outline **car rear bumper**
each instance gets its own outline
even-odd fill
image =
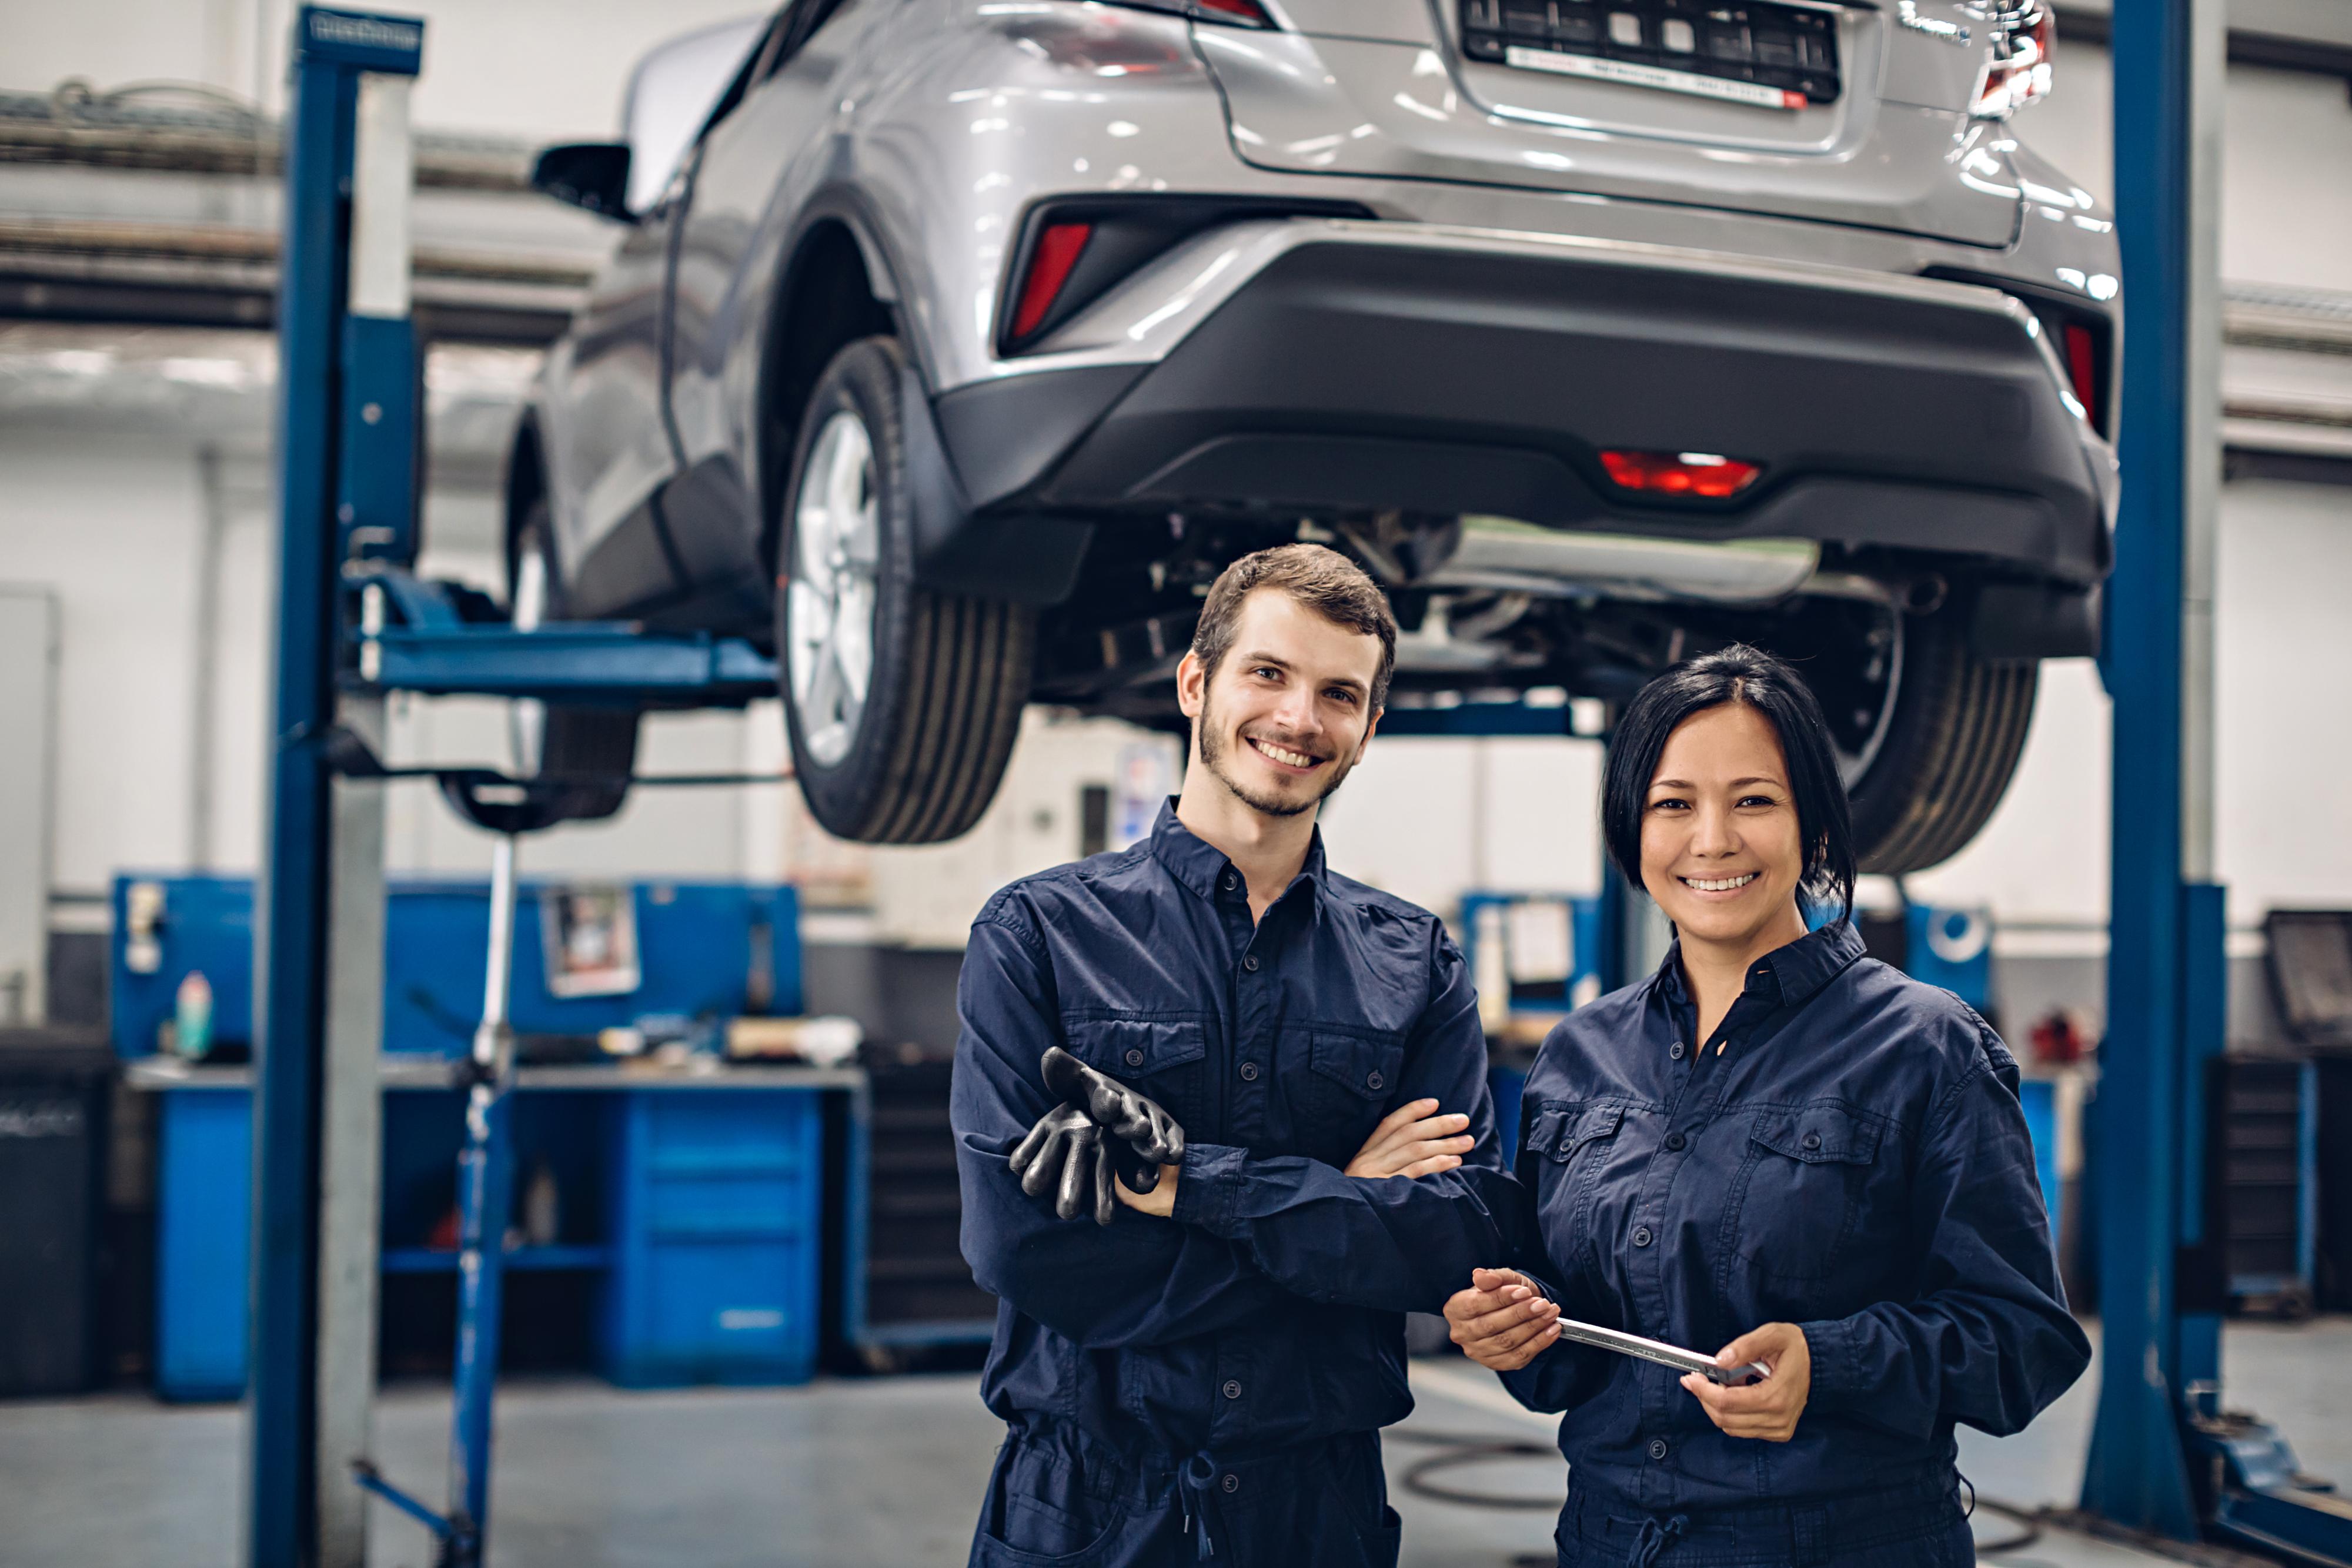
[[[1073,324],[1070,345],[937,398],[940,435],[974,508],[1075,512],[1234,506],[1331,512],[1489,513],[1553,526],[1705,539],[1788,538],[1980,558],[2025,573],[2087,585],[2108,569],[2113,455],[2082,416],[2027,308],[1990,287],[1630,244],[1374,223],[1292,222],[1211,237]],[[1596,455],[1603,448],[1714,452],[1763,465],[1753,492],[1730,504],[1650,505],[1611,486]]]

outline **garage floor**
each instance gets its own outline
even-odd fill
[[[492,1568],[772,1568],[778,1564],[960,1564],[1000,1428],[979,1404],[971,1375],[825,1382],[794,1390],[625,1393],[594,1382],[521,1383],[502,1393]],[[89,1563],[231,1568],[242,1510],[242,1416],[234,1407],[170,1408],[133,1395],[0,1406],[0,1560],[12,1568],[85,1568]],[[2307,1470],[2352,1481],[2352,1318],[2301,1325],[2232,1324],[2225,1349],[2232,1405],[2252,1407],[2285,1426]],[[1387,1448],[1411,1568],[1504,1568],[1516,1554],[1548,1551],[1550,1511],[1500,1511],[1430,1501],[1402,1491],[1402,1471],[1431,1448],[1392,1438]],[[2026,1435],[1999,1442],[1964,1432],[1961,1465],[1984,1496],[2026,1506],[2072,1503],[2079,1485],[2095,1384],[2089,1376]],[[1419,1411],[1402,1428],[1548,1440],[1553,1423],[1517,1409],[1489,1376],[1457,1360],[1415,1364]],[[446,1435],[446,1394],[414,1387],[387,1392],[379,1409],[379,1452],[389,1473],[436,1494]],[[2012,1568],[2138,1568],[2155,1560],[2088,1538],[2052,1531],[2031,1549],[1999,1559]],[[1458,1486],[1557,1498],[1562,1482],[1556,1460],[1528,1459],[1452,1472]],[[421,1530],[381,1506],[374,1523],[374,1568],[425,1568],[431,1559]],[[2010,1527],[1979,1515],[1988,1539]]]

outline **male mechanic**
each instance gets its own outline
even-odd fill
[[[1244,557],[1213,585],[1177,684],[1192,737],[1184,785],[1144,842],[1026,878],[999,892],[976,919],[961,976],[952,1111],[963,1196],[962,1247],[981,1283],[1002,1298],[982,1396],[1008,1426],[971,1549],[973,1564],[1394,1564],[1400,1527],[1386,1503],[1378,1429],[1409,1413],[1402,1313],[1433,1310],[1505,1241],[1506,1200],[1474,988],[1460,953],[1433,915],[1327,870],[1315,812],[1365,753],[1394,666],[1395,620],[1382,592],[1333,550],[1296,543]],[[1040,1056],[1055,1045],[1158,1103],[1183,1129],[1182,1153],[1143,1197],[1118,1184],[1107,1224],[1057,1218],[1050,1197],[1026,1196],[1007,1157],[1056,1103],[1041,1080]]]

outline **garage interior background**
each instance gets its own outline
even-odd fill
[[[215,140],[281,113],[293,0],[117,0],[65,8],[0,0],[0,1027],[104,1021],[110,886],[121,872],[252,873],[259,853],[272,583],[270,254],[279,224],[278,170],[78,167],[29,153],[61,125],[175,117]],[[2232,1045],[2280,1043],[2263,964],[2267,911],[2352,904],[2352,729],[2338,719],[2352,630],[2352,6],[2340,0],[2235,0],[2222,172],[2225,442],[2217,622],[2217,878],[2230,888]],[[809,1010],[850,1012],[881,1045],[942,1058],[953,1044],[952,988],[964,927],[985,896],[1012,877],[1122,839],[1178,773],[1174,744],[1118,724],[1032,712],[1002,793],[977,830],[954,844],[885,851],[829,840],[787,787],[635,793],[618,817],[530,840],[529,874],[614,880],[791,882],[801,891]],[[427,68],[415,94],[424,180],[415,200],[421,310],[479,310],[553,335],[614,231],[524,187],[537,147],[610,135],[625,72],[649,47],[742,14],[751,0],[457,0],[402,5],[428,18]],[[1992,915],[1992,998],[2014,1042],[2055,1008],[2104,1011],[2108,836],[2108,700],[2088,659],[2049,664],[2021,768],[1989,829],[1954,861],[1908,880],[1912,900]],[[1595,893],[1599,746],[1591,740],[1397,738],[1377,747],[1323,818],[1335,864],[1454,918],[1466,893]],[[530,348],[442,343],[427,362],[431,433],[423,570],[499,591],[500,462],[537,356]],[[2111,120],[2103,5],[2062,5],[2057,90],[2008,129],[2105,196]],[[787,760],[778,707],[654,716],[638,762],[646,772],[772,772]],[[386,871],[479,879],[491,849],[418,780],[391,788]],[[501,704],[394,698],[389,760],[501,758],[507,751]],[[58,307],[92,279],[184,302],[187,325],[93,325]],[[856,1418],[890,1427],[919,1463],[935,1419],[917,1394],[884,1393]],[[2031,1483],[1970,1462],[1990,1495],[2027,1496]],[[392,1417],[402,1440],[432,1435],[412,1410]],[[856,1487],[818,1469],[796,1486]]]
[[[265,307],[250,330],[40,321],[41,293],[91,266],[131,267],[197,296],[267,287],[267,262],[194,250],[189,230],[276,233],[277,180],[44,165],[0,156],[0,615],[54,625],[55,664],[6,661],[0,705],[51,714],[47,754],[15,741],[0,777],[0,887],[20,906],[1,922],[0,1018],[89,1019],[103,986],[105,890],[119,869],[251,871],[259,831],[268,596],[268,414],[274,353]],[[2223,374],[2230,479],[2223,495],[2219,589],[2219,871],[2231,895],[2233,1040],[2275,1036],[2258,964],[2267,908],[2340,902],[2352,883],[2352,839],[2324,830],[2352,808],[2352,728],[2310,719],[2312,700],[2352,658],[2352,15],[2337,5],[2239,2],[2232,28],[2305,42],[2229,69],[2221,241],[2228,329]],[[740,14],[740,0],[423,5],[434,43],[415,104],[423,159],[484,172],[467,190],[425,183],[416,200],[420,300],[471,298],[557,319],[611,237],[606,226],[520,188],[533,148],[610,132],[628,64],[662,37]],[[1133,730],[1034,714],[1003,793],[973,835],[944,847],[877,851],[826,840],[782,786],[718,795],[640,790],[612,822],[564,828],[530,846],[534,872],[793,880],[813,905],[814,982],[834,945],[951,954],[982,897],[1010,877],[1079,852],[1083,784],[1118,785]],[[1444,912],[1468,889],[1591,893],[1600,870],[1592,798],[1599,747],[1584,740],[1418,738],[1379,746],[1326,815],[1332,853],[1351,873]],[[1986,832],[1951,862],[1911,881],[1913,899],[1994,914],[1996,991],[2013,1026],[2063,1005],[2100,1012],[2106,871],[2106,702],[2089,660],[2051,664],[2019,776]],[[290,6],[277,0],[121,0],[102,7],[8,6],[0,143],[81,99],[142,82],[195,82],[219,98],[142,91],[118,101],[233,127],[237,106],[278,112]],[[503,589],[497,552],[500,455],[534,359],[530,350],[443,345],[427,365],[432,425],[425,570]],[[2061,90],[2010,127],[2062,167],[2104,182],[2111,118],[2099,8],[2062,8]],[[768,704],[744,713],[656,716],[640,765],[649,770],[773,769],[784,757],[779,713]],[[490,849],[414,781],[392,792],[389,871],[480,873]],[[502,756],[498,705],[450,698],[398,706],[393,748],[404,758]],[[1384,829],[1427,800],[1474,801],[1472,810],[1414,813],[1414,834]],[[929,1019],[866,1019],[886,1035],[935,1032]]]

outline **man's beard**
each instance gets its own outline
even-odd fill
[[[1235,797],[1258,812],[1276,817],[1286,817],[1311,811],[1338,789],[1355,764],[1352,758],[1333,758],[1323,765],[1331,774],[1318,792],[1298,800],[1256,791],[1246,787],[1227,768],[1226,758],[1229,748],[1213,705],[1204,690],[1202,710],[1197,721],[1198,750],[1202,766]]]

